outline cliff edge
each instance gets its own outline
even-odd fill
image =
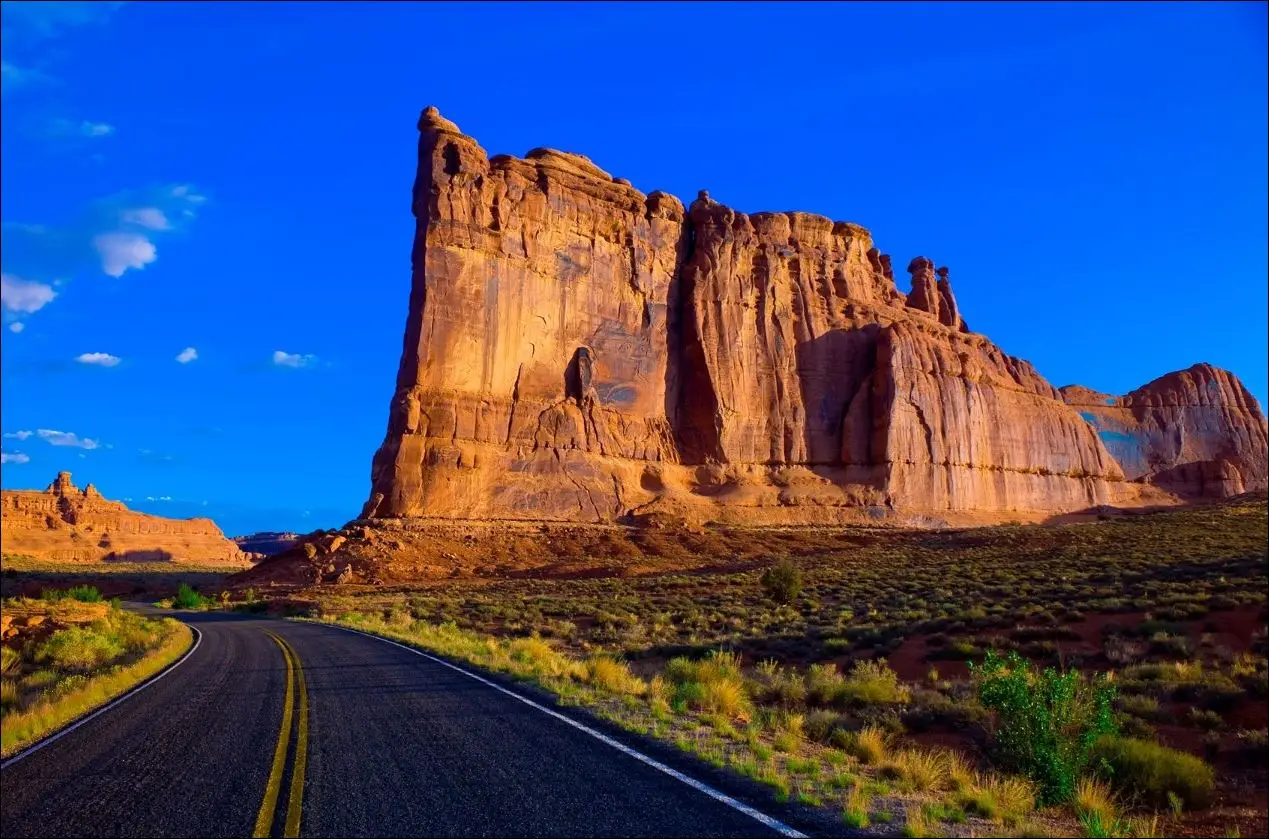
[[[44,491],[10,490],[0,491],[0,527],[4,553],[57,562],[86,563],[102,561],[219,564],[238,567],[250,566],[249,558],[208,518],[180,520],[163,518],[129,510],[123,503],[106,499],[91,483],[81,490],[72,482],[70,472],[61,472]]]
[[[371,496],[361,518],[513,519],[603,522],[654,511],[728,523],[831,523],[904,515],[1032,517],[1110,504],[1130,506],[1225,496],[1266,486],[1265,417],[1234,375],[1204,366],[1164,377],[1127,396],[1091,408],[969,328],[953,294],[949,270],[922,256],[910,261],[911,291],[897,290],[890,257],[879,251],[865,227],[804,212],[740,214],[702,192],[690,206],[663,192],[643,193],[579,155],[537,148],[522,158],[490,155],[432,107],[419,118],[419,165],[412,198],[416,227],[404,345],[384,442],[373,459]],[[1108,433],[1111,424],[1135,436],[1135,448]]]

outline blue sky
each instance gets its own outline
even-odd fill
[[[61,468],[140,509],[171,516],[210,515],[229,533],[338,526],[357,513],[368,492],[370,460],[384,433],[408,297],[416,115],[432,102],[493,154],[549,146],[581,153],[645,191],[663,189],[690,200],[700,188],[741,211],[804,210],[865,225],[899,268],[920,253],[948,266],[966,320],[1010,353],[1030,360],[1052,382],[1121,393],[1201,360],[1235,371],[1264,405],[1267,396],[1266,4],[601,4],[3,3],[2,186],[4,300],[0,386],[5,488],[44,487]]]

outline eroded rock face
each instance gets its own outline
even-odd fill
[[[1120,398],[1073,386],[1062,388],[1063,399],[1078,410],[1082,418],[1095,430],[1109,452],[1118,460],[1129,480],[1147,481],[1184,497],[1225,497],[1265,487],[1269,470],[1266,460],[1267,435],[1266,420],[1255,400],[1234,374],[1207,364],[1196,364],[1186,370],[1170,373]]]
[[[921,256],[911,261],[912,289],[906,296],[895,287],[891,262],[861,226],[804,213],[741,214],[701,193],[689,208],[665,193],[644,194],[579,155],[537,148],[522,159],[488,154],[431,107],[420,118],[419,168],[414,190],[413,279],[403,352],[385,440],[373,461],[371,494],[363,518],[501,518],[600,521],[662,509],[699,521],[836,521],[906,512],[1058,513],[1104,503],[1157,502],[1169,496],[1132,478],[1093,427],[1027,363],[1007,356],[983,336],[970,333],[952,292],[948,270]],[[1260,451],[1260,469],[1239,466],[1243,485],[1264,479],[1264,419],[1243,422],[1203,420],[1211,440],[1242,433],[1240,463]],[[1179,452],[1177,459],[1215,457],[1213,445]],[[1199,492],[1223,493],[1237,482],[1204,481]],[[1230,384],[1212,397],[1223,405],[1242,390]],[[1151,421],[1164,427],[1177,415],[1159,409]],[[1180,476],[1169,488],[1196,483]]]
[[[70,472],[61,472],[45,491],[5,490],[0,493],[0,525],[5,553],[52,561],[79,562],[110,561],[208,563],[247,566],[250,560],[208,518],[174,520],[132,511],[120,502],[107,500],[90,483],[82,492],[73,484]]]

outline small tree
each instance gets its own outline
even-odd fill
[[[970,665],[981,704],[997,712],[998,720],[995,741],[1001,757],[1015,769],[1035,781],[1039,787],[1039,802],[1043,805],[1065,802],[1073,796],[1077,779],[1091,762],[1093,746],[1100,738],[1118,733],[1111,712],[1116,690],[1104,673],[1089,681],[1076,671],[1059,672],[1050,667],[1041,671],[1013,650],[1004,658],[990,650],[980,666]]]
[[[785,560],[763,572],[760,581],[767,596],[779,603],[786,604],[795,600],[802,590],[802,576],[800,571],[791,563]]]
[[[206,601],[196,590],[186,583],[181,583],[173,602],[176,608],[187,609],[197,609],[202,607]]]

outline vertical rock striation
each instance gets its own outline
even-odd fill
[[[1214,391],[1205,384],[1153,384],[1126,398],[1151,428],[1170,429],[1183,417],[1207,442],[1181,445],[1148,474],[1121,463],[1113,444],[1032,368],[968,329],[952,292],[948,270],[921,256],[910,263],[911,292],[897,290],[890,261],[861,226],[805,213],[738,213],[701,193],[689,208],[665,192],[646,195],[579,155],[537,148],[522,158],[492,157],[432,107],[420,116],[412,285],[402,356],[385,439],[373,461],[371,495],[362,517],[500,518],[604,521],[657,507],[697,518],[755,522],[838,521],[892,510],[919,513],[1045,513],[1165,497],[1147,481],[1177,493],[1211,495],[1264,485],[1264,418],[1237,380],[1225,373]],[[1238,477],[1214,478],[1234,467],[1192,465],[1235,462]],[[1204,413],[1177,407],[1204,399]]]

